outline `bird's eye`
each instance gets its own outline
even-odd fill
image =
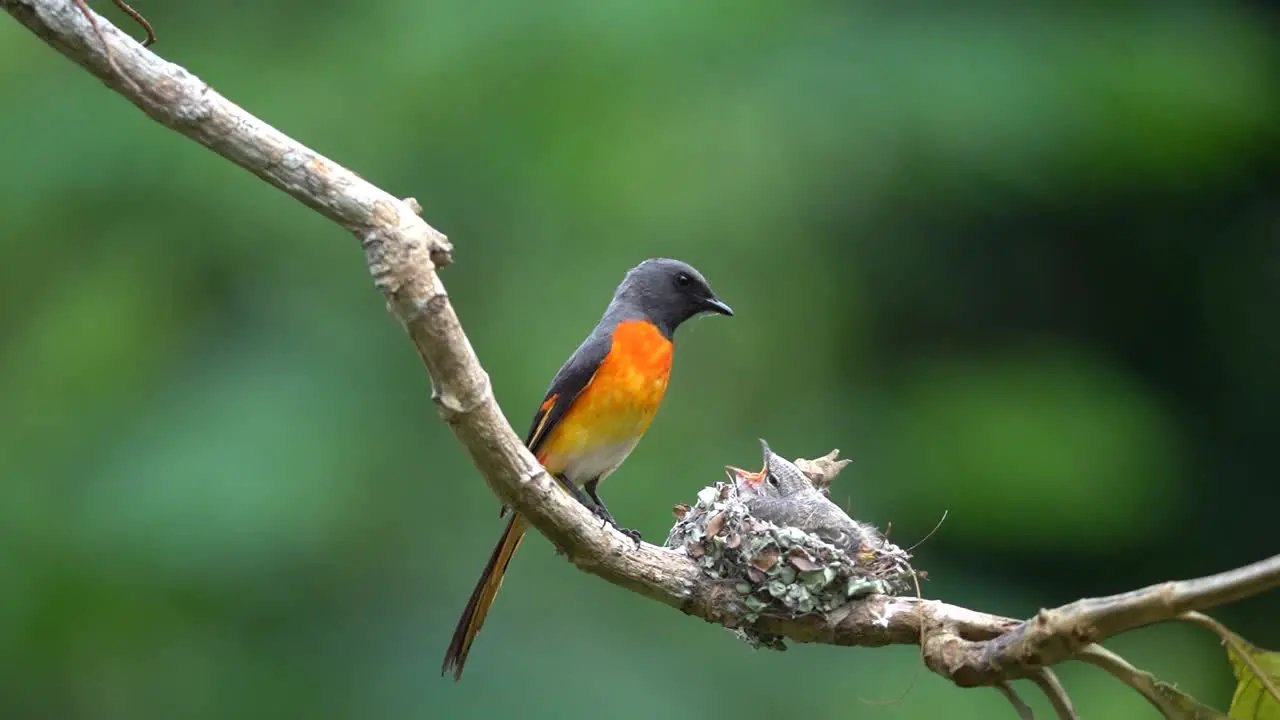
[[[777,478],[772,472],[768,472],[766,476],[767,482],[776,487],[779,485]]]
[[[675,277],[675,285],[680,288],[687,288],[692,283],[692,279],[690,275],[684,272],[680,272]]]

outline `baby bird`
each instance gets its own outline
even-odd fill
[[[855,521],[823,493],[797,465],[773,452],[762,438],[763,469],[755,473],[731,466],[725,466],[737,489],[740,497],[754,516],[782,527],[794,527],[812,534],[849,554],[857,554],[865,547],[869,549],[883,547],[884,537],[873,527]]]

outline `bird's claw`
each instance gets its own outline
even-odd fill
[[[605,525],[613,525],[617,528],[617,522],[609,511],[601,504],[596,504],[591,508],[595,515],[602,520],[601,528],[605,527]]]
[[[635,542],[637,548],[639,548],[641,544],[641,534],[638,530],[627,528],[622,528],[615,525],[615,528],[622,534],[626,536]]]
[[[611,525],[622,534],[633,540],[638,548],[641,543],[641,533],[636,530],[620,526],[616,520],[608,510],[602,505],[597,505],[593,508],[593,512],[602,520],[602,525],[600,526],[602,530],[607,526]]]

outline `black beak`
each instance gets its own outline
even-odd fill
[[[714,296],[702,299],[702,305],[704,310],[710,312],[727,316],[733,316],[733,311],[730,306]]]
[[[763,438],[758,438],[762,448],[763,460],[763,466],[768,470],[770,456],[773,454],[767,443]]]

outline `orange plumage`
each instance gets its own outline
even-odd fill
[[[654,417],[666,391],[672,362],[673,345],[653,324],[642,321],[626,321],[618,324],[612,334],[612,345],[593,377],[573,403],[571,408],[551,432],[538,454],[538,459],[551,474],[563,473],[569,464],[601,452],[608,454],[611,448],[625,446],[628,452],[646,431]],[[609,465],[612,458],[602,458],[601,462]],[[623,450],[617,460],[619,464],[626,454]],[[602,469],[610,472],[616,465]]]

